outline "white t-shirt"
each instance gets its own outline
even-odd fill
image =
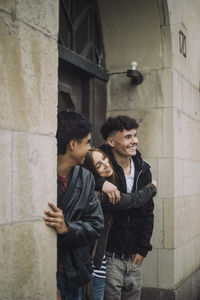
[[[134,182],[135,170],[134,164],[132,159],[130,157],[131,163],[131,170],[130,174],[126,175],[125,174],[127,189],[127,193],[131,193],[132,191],[133,186]]]

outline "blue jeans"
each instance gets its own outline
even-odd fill
[[[62,300],[82,300],[82,287],[72,292],[73,291],[69,291],[66,287],[66,284],[67,282],[65,277],[63,273],[59,272],[57,272],[57,287],[60,292],[60,293]]]
[[[93,294],[94,300],[103,300],[104,298],[104,294],[105,282],[105,278],[101,278],[93,276],[93,280],[92,278],[93,284]]]

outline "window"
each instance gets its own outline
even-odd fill
[[[59,30],[59,44],[65,48],[68,48],[82,57],[93,62],[98,66],[104,68],[105,66],[104,52],[103,49],[101,28],[100,21],[98,13],[98,8],[97,4],[95,0],[60,0],[60,7]]]

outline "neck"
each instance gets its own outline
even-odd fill
[[[128,171],[129,174],[131,164],[130,157],[128,156],[123,156],[121,155],[113,149],[112,152],[113,150],[113,154],[115,158],[115,159],[120,166],[121,166],[124,171],[124,172],[126,175]]]
[[[63,155],[58,155],[57,162],[57,174],[60,176],[65,177],[70,173],[71,169],[75,166],[73,162],[71,160],[66,154],[66,153]]]

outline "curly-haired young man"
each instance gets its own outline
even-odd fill
[[[113,217],[113,223],[109,234],[106,251],[107,261],[106,283],[105,294],[105,300],[119,300],[123,299],[130,300],[136,300],[140,299],[142,279],[142,262],[148,251],[152,249],[150,242],[153,229],[153,219],[154,221],[153,211],[154,207],[153,198],[142,207],[123,211],[116,212]],[[101,132],[107,143],[100,147],[109,157],[115,170],[117,187],[121,193],[131,193],[139,190],[152,181],[152,178],[149,165],[143,161],[140,154],[137,149],[138,142],[137,133],[138,124],[135,119],[120,115],[114,118],[108,118],[101,128]],[[96,178],[96,188],[101,189],[112,197],[117,197],[116,190],[112,188],[112,184],[107,182],[102,178]]]

